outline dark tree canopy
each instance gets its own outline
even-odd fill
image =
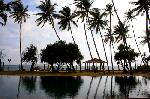
[[[131,61],[135,60],[136,57],[138,57],[139,53],[135,52],[134,49],[131,49],[130,46],[125,46],[122,44],[121,43],[118,47],[119,52],[116,52],[115,57],[115,59],[116,61],[127,60],[131,62]]]
[[[29,48],[28,46],[25,51],[24,50],[22,60],[25,62],[29,62],[36,63],[37,61],[37,55],[36,57],[37,53],[37,49],[32,43]]]
[[[46,48],[42,50],[41,55],[41,60],[42,62],[46,62],[50,64],[57,63],[62,63],[60,64],[67,63],[73,63],[74,61],[81,60],[83,59],[83,55],[82,57],[81,53],[78,48],[78,45],[76,44],[70,43],[68,44],[67,45],[65,41],[60,41],[56,42],[53,44],[46,45],[48,46]]]

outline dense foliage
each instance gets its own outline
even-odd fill
[[[61,69],[60,68],[60,65],[67,64],[69,64],[72,68],[74,71],[73,62],[82,60],[83,59],[83,55],[82,57],[81,53],[78,48],[78,45],[76,44],[71,43],[67,44],[66,43],[65,41],[58,41],[53,44],[46,45],[48,46],[46,48],[42,50],[41,55],[41,61],[44,62],[48,62],[46,63],[51,64],[51,66],[52,70],[56,70],[55,69],[53,66],[54,63],[58,65],[57,70]]]
[[[28,46],[25,51],[24,50],[22,58],[23,62],[31,62],[32,63],[30,71],[31,70],[32,72],[33,68],[33,67],[37,61],[37,49],[32,43],[29,48]]]
[[[139,53],[135,52],[134,49],[131,49],[130,46],[126,46],[122,44],[121,43],[118,47],[118,49],[119,51],[115,53],[115,60],[120,62],[120,64],[121,62],[125,71],[125,65],[126,67],[129,71],[128,66],[130,66],[130,71],[132,69],[131,66],[131,62],[135,60],[135,58],[139,56]]]

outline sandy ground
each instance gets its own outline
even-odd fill
[[[113,71],[107,72],[109,71],[105,71],[105,73],[103,72],[97,72],[95,73],[91,71],[92,72],[82,71],[83,72],[76,71],[76,73],[71,73],[73,72],[69,73],[64,71],[60,71],[59,73],[54,73],[46,71],[36,71],[32,72],[28,71],[0,71],[0,75],[9,75],[14,76],[12,75],[17,76],[131,76],[130,73],[126,73],[125,75],[122,71],[114,71],[114,74]],[[150,72],[133,72],[132,76],[150,76]]]

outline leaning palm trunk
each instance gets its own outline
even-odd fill
[[[110,47],[111,59],[112,70],[114,74],[114,70],[113,62],[112,49],[111,48],[112,44],[110,40]],[[111,26],[111,14],[112,14],[110,10],[110,35],[112,31]]]
[[[134,40],[136,44],[138,50],[141,55],[141,52],[138,44],[136,38],[134,31],[135,30],[133,30]],[[132,27],[133,28],[133,24]]]
[[[70,23],[69,24],[71,32],[71,34],[74,44],[76,44],[73,34]]]
[[[149,38],[150,34],[148,32],[148,22],[149,18],[148,20],[149,16],[148,11],[146,11],[146,34],[147,38],[148,42],[147,40],[149,51],[150,53],[150,45]]]
[[[22,35],[21,31],[22,23],[20,23],[20,53],[21,65],[20,63],[21,67],[22,72],[23,71],[22,60],[22,48],[21,50],[22,46],[21,40],[22,36],[21,33]]]
[[[74,44],[76,44],[75,40],[73,36],[72,29],[71,30],[71,34]]]
[[[91,59],[93,59],[93,58],[89,44],[86,31],[85,24],[84,22],[84,27],[86,40],[89,51]]]
[[[118,19],[119,22],[121,22],[121,21],[117,12],[114,2],[114,0],[112,0],[112,3],[114,7],[114,10]]]
[[[110,71],[109,72],[108,60],[105,47],[104,42],[104,40],[102,36],[101,31],[100,34],[102,40],[103,48],[105,55],[106,60],[108,68],[109,73]],[[103,66],[103,71],[105,71],[104,68]]]
[[[54,21],[52,25],[52,26],[55,32],[58,39],[59,40],[61,40],[54,26]]]

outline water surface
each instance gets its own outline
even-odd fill
[[[108,76],[92,77],[88,76],[74,77],[58,77],[52,76],[54,77],[46,76],[0,76],[0,99],[110,99],[137,98],[150,98],[150,78],[148,77],[136,76],[137,77],[129,76],[122,77]]]

